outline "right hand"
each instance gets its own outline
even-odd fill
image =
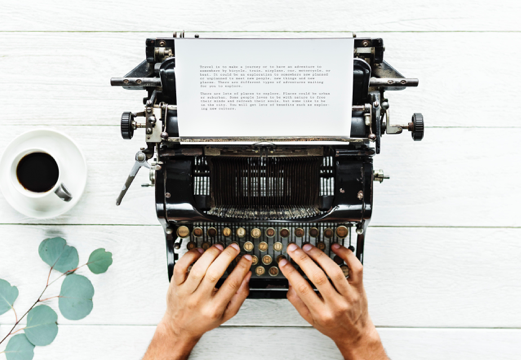
[[[295,244],[290,244],[287,249],[288,254],[300,267],[318,290],[319,294],[315,292],[308,282],[292,265],[289,261],[283,259],[278,263],[282,272],[288,280],[290,285],[287,297],[302,317],[320,332],[329,337],[335,342],[346,359],[389,359],[386,355],[375,327],[368,313],[368,303],[362,280],[363,267],[352,251],[338,244],[333,244],[331,248],[335,254],[344,260],[349,268],[349,278],[347,279],[338,265],[322,251],[310,244],[306,244],[302,249]]]

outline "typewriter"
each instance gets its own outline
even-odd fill
[[[277,267],[278,260],[289,257],[285,251],[290,242],[300,246],[311,243],[329,255],[348,276],[349,268],[329,249],[336,242],[351,248],[363,263],[364,244],[373,204],[373,184],[389,178],[383,171],[373,169],[372,157],[381,152],[381,139],[384,134],[400,134],[405,130],[410,132],[414,141],[421,141],[424,135],[424,120],[420,113],[413,114],[411,121],[403,125],[392,124],[385,91],[395,91],[418,86],[418,79],[405,77],[384,60],[384,44],[381,38],[354,38],[351,133],[349,137],[241,137],[193,139],[179,134],[177,100],[175,43],[185,33],[174,33],[173,37],[146,39],[146,59],[124,76],[111,79],[111,85],[131,90],[145,90],[144,109],[138,112],[123,112],[121,119],[121,134],[124,139],[131,139],[137,129],[144,128],[146,145],[135,154],[135,164],[117,200],[119,205],[141,166],[149,169],[151,183],[155,188],[156,213],[166,236],[168,273],[170,279],[177,261],[184,252],[196,247],[206,249],[216,242],[226,246],[234,242],[240,245],[242,255],[251,254],[253,258],[250,298],[285,298],[288,283]],[[234,269],[234,261],[221,281]],[[324,146],[323,141],[334,142]]]

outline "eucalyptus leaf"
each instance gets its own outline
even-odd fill
[[[66,244],[66,240],[60,237],[59,237],[45,239],[39,246],[39,254],[43,261],[58,271],[64,273],[70,270],[77,268],[79,261],[77,249]]]
[[[28,313],[27,320],[27,325],[24,330],[28,340],[33,344],[37,346],[45,346],[50,344],[56,338],[58,331],[57,321],[58,317],[55,311],[46,305],[41,305],[34,308]]]
[[[73,274],[66,277],[62,284],[59,300],[59,309],[64,317],[70,320],[80,320],[87,316],[91,311],[93,307],[92,299],[94,294],[94,289],[91,282],[85,277],[77,274]]]
[[[92,252],[90,256],[87,264],[92,273],[97,274],[105,273],[113,262],[112,256],[112,252],[106,252],[104,248],[100,248]]]
[[[34,353],[34,345],[30,343],[25,334],[19,334],[13,336],[9,341],[6,347],[5,352],[7,360],[29,360],[33,359]]]
[[[12,308],[12,306],[17,298],[19,293],[16,286],[12,286],[6,280],[0,279],[0,315],[4,314]]]

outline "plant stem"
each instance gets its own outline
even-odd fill
[[[55,282],[62,277],[67,275],[76,271],[82,267],[88,264],[87,262],[86,264],[84,264],[75,268],[76,269],[68,270],[67,272],[63,273],[58,277],[52,281],[52,282],[48,284],[49,286],[53,284]]]
[[[15,315],[15,323],[18,322],[18,319],[16,311],[12,305],[11,307]]]
[[[25,327],[23,328],[21,328],[15,331],[10,335],[12,335],[16,334],[16,333],[25,329]]]
[[[43,302],[54,298],[61,298],[61,296],[57,295],[59,296],[53,296],[45,299],[39,300],[39,302]]]

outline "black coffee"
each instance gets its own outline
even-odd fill
[[[17,177],[21,185],[28,190],[35,192],[45,192],[51,190],[58,180],[59,174],[59,169],[57,164],[53,157],[46,153],[40,152],[34,152],[23,157],[18,164],[17,169]]]

